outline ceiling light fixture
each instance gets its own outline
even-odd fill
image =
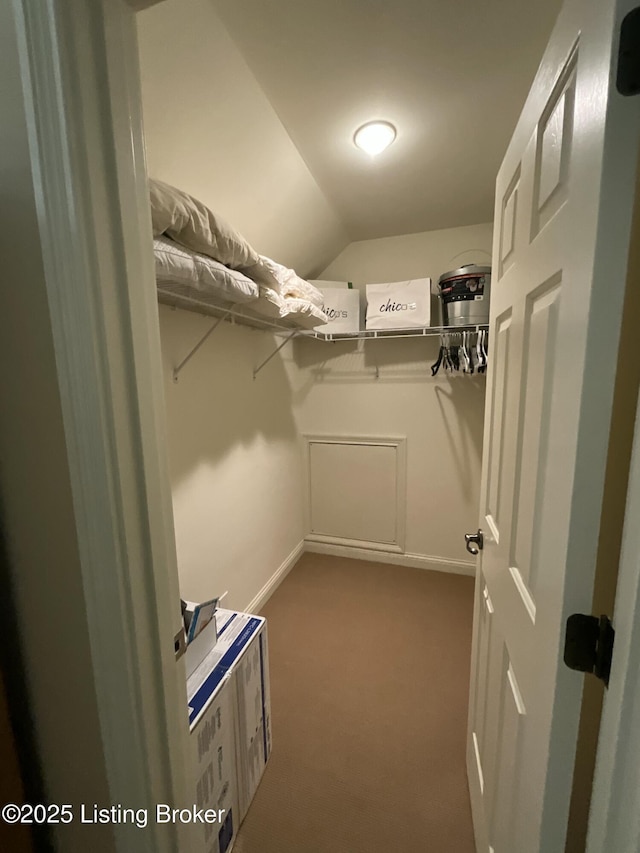
[[[366,123],[355,132],[354,139],[355,145],[366,153],[373,157],[385,150],[396,138],[396,128],[390,122],[384,121],[374,121]]]

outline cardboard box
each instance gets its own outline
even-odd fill
[[[270,696],[267,633],[265,621],[240,660],[235,675],[238,716],[236,754],[237,754],[240,819],[244,819],[264,772],[271,750]]]
[[[209,797],[207,808],[227,808],[217,802],[226,802],[231,816],[228,825],[219,827],[218,847],[212,846],[213,836],[209,826],[206,853],[223,853],[231,849],[238,827],[246,814],[264,771],[271,749],[270,700],[266,622],[264,618],[223,609],[216,611],[217,639],[188,677],[187,684],[191,736],[194,741],[194,769],[199,807],[201,798]],[[220,781],[220,774],[224,775],[227,785],[225,798],[221,788],[212,789],[212,772],[216,771],[215,761],[207,757],[212,750],[221,749],[226,762],[233,742],[233,761],[225,763],[216,778]],[[218,720],[222,721],[220,729],[216,728]],[[213,713],[215,726],[210,723]]]
[[[218,812],[218,819],[214,822],[195,828],[191,844],[197,846],[194,853],[229,853],[233,846],[241,818],[238,797],[236,745],[236,699],[233,678],[223,680],[191,731],[192,751],[192,764],[196,791],[195,802],[198,809],[210,809]]]

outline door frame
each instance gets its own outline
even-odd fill
[[[623,534],[618,566],[613,622],[616,633],[610,681],[605,694],[600,724],[590,811],[587,844],[588,853],[603,851],[636,851],[640,842],[640,656],[640,505],[640,397],[636,409],[625,506]],[[627,282],[627,288],[640,288],[640,155],[639,148],[634,216]]]
[[[186,691],[179,688],[185,670],[174,662],[171,635],[175,627],[177,570],[165,436],[158,317],[150,243],[151,231],[147,197],[137,48],[134,13],[122,0],[86,0],[35,7],[27,0],[13,0],[22,66],[23,95],[29,119],[31,157],[39,215],[41,251],[46,262],[48,296],[69,459],[95,685],[112,802],[128,803],[134,791],[137,800],[187,802],[185,733]],[[630,737],[640,723],[640,646],[636,640],[640,633],[640,529],[632,522],[640,511],[640,424],[638,420],[627,507],[627,519],[616,610],[617,640],[610,691],[602,723],[593,799],[589,851],[625,849],[609,842],[625,831],[630,812],[624,810],[625,774],[640,767],[640,736]],[[135,849],[124,827],[116,836],[117,850],[158,851],[181,849],[180,827],[157,829],[135,834]],[[86,49],[88,30],[104,49],[95,54]],[[104,548],[112,557],[112,572],[104,575]]]
[[[23,188],[37,208],[38,230],[29,236],[42,256],[48,311],[54,350],[72,496],[93,681],[82,688],[95,693],[110,803],[149,808],[149,822],[144,832],[131,823],[113,826],[115,850],[157,853],[188,849],[189,828],[178,824],[157,825],[151,810],[157,802],[179,807],[193,806],[195,794],[189,787],[187,764],[189,756],[185,663],[175,661],[173,637],[182,625],[166,440],[159,329],[142,121],[135,11],[123,0],[58,0],[45,4],[12,0],[21,90],[28,135],[32,186]],[[51,654],[49,673],[65,666],[64,659]],[[67,775],[85,772],[70,762]],[[63,608],[63,602],[50,601],[50,608]]]
[[[601,720],[595,774],[592,793],[587,844],[587,853],[604,853],[610,851],[629,853],[636,851],[640,835],[640,523],[640,405],[635,422],[634,443],[625,515],[625,523],[614,614],[615,640],[611,677]]]

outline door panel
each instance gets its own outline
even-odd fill
[[[487,511],[494,529],[496,538],[499,537],[499,526],[503,519],[501,497],[504,493],[505,463],[505,417],[508,402],[507,373],[506,369],[510,348],[511,310],[497,320],[494,347],[496,351],[496,360],[497,366],[492,404],[492,420],[497,426],[488,438],[488,452],[491,475],[488,480]]]
[[[496,770],[496,791],[493,806],[490,833],[495,850],[513,851],[517,849],[518,826],[521,803],[522,778],[517,771],[521,763],[521,744],[522,724],[526,711],[516,676],[506,653],[502,673],[499,713],[499,728],[500,734],[498,764]]]
[[[518,218],[518,193],[520,177],[520,168],[519,165],[502,200],[502,215],[500,227],[499,273],[501,277],[512,264],[514,260],[515,244],[516,240],[515,225]]]
[[[568,197],[568,183],[572,147],[576,68],[578,59],[577,45],[551,95],[538,124],[536,136],[537,137],[532,219],[532,240],[539,233],[566,201]]]
[[[639,136],[637,109],[621,103],[612,83],[617,20],[629,4],[622,1],[568,0],[562,11],[497,178],[491,316],[492,363],[489,370],[480,515],[485,547],[478,559],[468,745],[468,766],[477,848],[482,853],[561,853],[564,845],[583,678],[561,663],[564,621],[571,612],[588,609],[591,599],[624,282],[624,275],[611,272],[616,263],[621,273],[627,258],[616,255],[616,241],[629,239],[635,154]]]
[[[499,699],[502,693],[501,684],[504,667],[505,647],[500,631],[495,628],[493,604],[485,586],[483,596],[484,622],[483,629],[485,642],[483,652],[482,664],[484,671],[484,682],[478,698],[482,704],[477,746],[478,764],[481,769],[483,780],[485,802],[489,813],[493,804],[496,781],[496,761],[498,757],[499,741],[499,719],[496,712]]]
[[[561,280],[559,274],[535,290],[527,297],[523,329],[523,350],[521,388],[521,410],[519,416],[519,429],[515,452],[514,510],[509,568],[531,618],[535,622],[535,591],[539,563],[536,545],[539,530],[541,503],[544,493],[544,480],[543,471],[547,456],[549,421],[549,396],[544,393],[551,381],[554,362],[554,346],[561,287]]]

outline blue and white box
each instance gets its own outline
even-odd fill
[[[238,795],[236,744],[236,699],[233,678],[222,681],[191,730],[192,763],[195,785],[195,802],[198,809],[215,811],[216,821],[195,828],[190,843],[193,853],[231,853],[241,818]]]
[[[237,830],[249,807],[264,771],[271,749],[270,698],[266,622],[264,618],[219,608],[216,612],[217,640],[188,678],[187,687],[191,736],[194,743],[195,769],[199,783],[198,797],[208,795],[207,803],[198,803],[198,807],[224,809],[226,801],[231,817],[225,817],[229,824],[219,826],[218,846],[211,846],[212,832],[208,833],[204,850],[225,853],[231,850]],[[204,772],[209,773],[208,782],[215,776],[218,787],[201,782]],[[233,748],[233,760],[226,761]]]
[[[266,619],[263,623],[241,657],[236,670],[235,681],[238,713],[237,720],[237,749],[240,819],[244,819],[264,772],[271,750],[270,693]]]

